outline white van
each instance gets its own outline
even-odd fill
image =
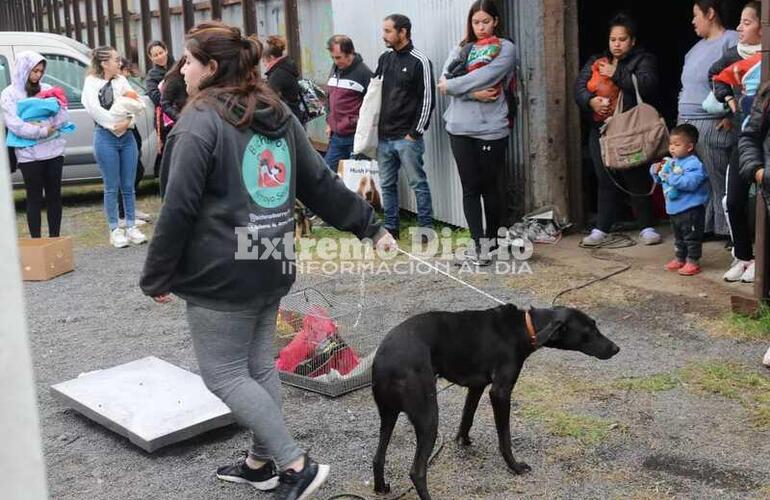
[[[94,158],[93,147],[94,123],[82,105],[81,94],[88,66],[90,62],[90,48],[75,40],[56,34],[36,32],[0,32],[0,91],[11,84],[11,78],[15,56],[18,52],[29,50],[35,51],[43,55],[47,61],[46,71],[42,81],[51,85],[61,87],[65,92],[69,101],[69,118],[76,126],[76,131],[66,136],[66,145],[63,174],[63,182],[75,182],[101,179],[101,173]],[[146,95],[143,83],[137,79],[131,79],[132,86],[143,96],[147,111],[141,116],[137,118],[136,127],[142,138],[142,149],[140,158],[145,169],[145,176],[154,176],[157,156],[157,135],[154,128],[154,105]],[[23,186],[22,174],[17,170],[12,177],[13,186]]]

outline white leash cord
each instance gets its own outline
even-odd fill
[[[433,270],[457,282],[466,287],[471,289],[484,296],[502,305],[507,303],[478,288],[446,272],[426,261],[398,247],[399,252],[427,266]]]

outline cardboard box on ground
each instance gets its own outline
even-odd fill
[[[74,270],[73,243],[71,237],[62,237],[58,238],[22,238],[18,240],[22,274],[22,280],[27,281],[46,281]]]

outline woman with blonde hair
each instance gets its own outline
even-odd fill
[[[138,148],[133,134],[129,130],[133,125],[130,117],[120,116],[110,112],[117,99],[124,96],[136,96],[126,78],[120,74],[120,56],[113,47],[104,46],[94,49],[89,73],[86,77],[82,94],[82,100],[84,107],[96,124],[94,134],[94,154],[103,176],[104,190],[104,206],[110,233],[110,243],[117,248],[123,248],[131,244],[141,244],[147,241],[145,235],[136,227],[135,194],[134,184],[137,166]],[[118,194],[122,195],[125,212],[125,229],[120,227],[118,209]]]

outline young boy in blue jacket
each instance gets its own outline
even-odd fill
[[[672,158],[665,158],[664,162],[653,164],[649,170],[655,182],[662,185],[665,198],[667,215],[669,214],[675,238],[675,258],[665,265],[665,269],[672,272],[676,271],[683,276],[692,276],[701,272],[699,261],[702,254],[702,246],[705,221],[705,206],[709,199],[709,190],[708,177],[701,161],[694,153],[699,136],[698,130],[690,124],[676,126],[670,133],[669,151]]]

